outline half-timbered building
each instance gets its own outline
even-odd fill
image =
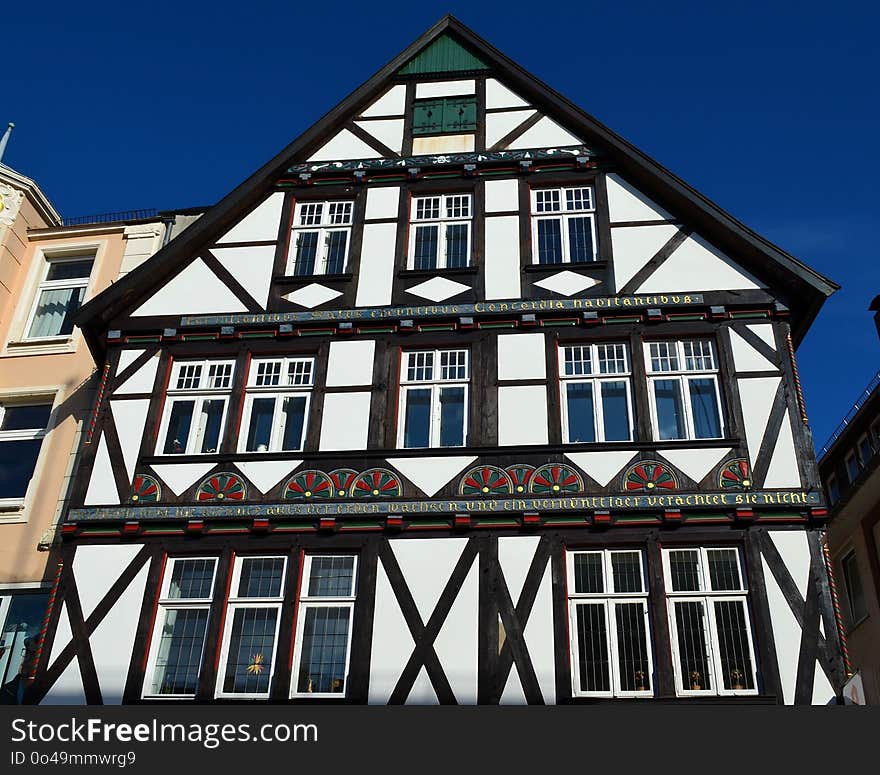
[[[143,702],[556,703],[637,700],[827,703],[838,695],[844,675],[819,534],[826,515],[793,353],[834,284],[742,224],[449,16],[437,24],[148,261],[82,308],[77,318],[104,376],[64,525],[63,559],[33,698],[37,702],[139,703]]]

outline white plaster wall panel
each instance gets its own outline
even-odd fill
[[[293,292],[283,295],[284,298],[294,303],[309,309],[315,308],[343,295],[341,292],[332,289],[318,283],[312,283]]]
[[[475,94],[475,80],[471,79],[461,80],[419,83],[416,86],[416,99],[444,97],[446,96],[469,95]]]
[[[507,147],[513,149],[542,148],[547,147],[577,145],[581,144],[581,140],[567,131],[551,119],[544,117]]]
[[[206,463],[178,464],[155,464],[151,466],[153,470],[172,491],[178,496],[215,467],[216,463],[208,462]]]
[[[658,450],[659,454],[692,479],[698,483],[716,466],[728,455],[732,452],[732,448],[713,449],[709,448],[697,448],[693,449],[676,449]]]
[[[124,545],[103,546],[87,545],[77,548],[72,566],[82,610],[83,617],[87,619],[112,586],[139,553],[141,545]]]
[[[392,540],[389,544],[397,560],[404,578],[418,610],[423,624],[427,624],[448,581],[468,541],[466,538],[438,538],[434,539]]]
[[[605,452],[568,453],[564,455],[601,486],[605,487],[618,473],[636,457],[636,453],[628,451],[609,451]]]
[[[133,479],[150,403],[150,399],[129,399],[127,400],[111,400],[110,407],[122,451],[123,460],[125,465],[129,480]]]
[[[58,621],[48,662],[49,666],[53,665],[56,659],[64,649],[72,641],[72,634],[66,602],[62,602]]]
[[[211,252],[218,260],[236,279],[256,302],[264,308],[267,304],[275,257],[275,246],[252,246],[235,248],[214,248]]]
[[[137,629],[149,567],[148,562],[139,572],[90,637],[90,645],[100,686],[103,705],[121,705]]]
[[[353,341],[334,341],[330,343],[326,382],[327,387],[372,385],[375,348],[375,340],[357,340]]]
[[[391,300],[396,234],[396,223],[368,224],[364,224],[360,266],[356,296],[356,306],[382,306],[389,305]]]
[[[458,703],[464,705],[477,705],[478,677],[478,635],[479,609],[478,560],[475,559],[440,631],[434,643],[435,650]]]
[[[738,384],[750,461],[753,467],[757,457],[781,377],[744,378],[738,380]]]
[[[84,502],[85,506],[98,505],[118,505],[120,501],[105,438],[102,434],[100,440]]]
[[[138,369],[114,391],[113,396],[145,393],[153,393],[155,379],[161,354],[157,351],[145,364]],[[121,373],[124,367],[120,358],[120,364],[117,370],[117,374]],[[140,355],[145,351],[133,351]],[[123,351],[124,354],[129,351]]]
[[[328,161],[352,159],[368,159],[381,158],[381,153],[352,133],[347,129],[343,129],[329,141],[315,152],[307,161]]]
[[[270,490],[288,475],[292,473],[303,461],[299,460],[280,460],[276,461],[244,461],[236,463],[237,468],[244,474],[246,478],[264,494]]]
[[[572,272],[567,270],[556,273],[534,283],[535,286],[539,287],[564,296],[570,297],[580,292],[601,282],[587,276]]]
[[[435,276],[428,280],[406,289],[407,293],[433,301],[438,302],[451,298],[471,289],[469,286],[441,277]]]
[[[64,670],[41,701],[39,705],[87,705],[86,701],[78,658],[74,657],[70,664]]]
[[[502,299],[519,299],[521,295],[519,228],[519,216],[497,216],[485,218],[485,249],[484,260],[485,292],[487,300]]]
[[[605,177],[608,198],[609,216],[612,223],[619,222],[665,220],[674,220],[673,216],[655,202],[643,194],[616,174],[610,174]]]
[[[365,117],[382,116],[399,116],[405,114],[405,104],[406,86],[401,84],[393,87],[387,91],[378,99],[362,112],[361,116]]]
[[[519,210],[519,181],[515,179],[505,179],[501,180],[486,180],[485,185],[485,209],[486,213],[499,212],[510,212]]]
[[[816,705],[826,705],[835,703],[836,694],[818,660],[815,665],[813,689],[811,704]]]
[[[545,335],[541,333],[528,333],[526,334],[506,334],[497,336],[498,356],[498,380],[523,380],[546,379],[546,358]]]
[[[378,120],[356,121],[355,124],[362,129],[367,132],[388,148],[398,154],[401,152],[404,129],[404,121],[401,117],[400,119],[388,119]]]
[[[414,682],[406,701],[406,705],[419,705],[426,706],[439,704],[439,700],[428,675],[426,669],[423,665]]]
[[[353,392],[351,393],[329,393],[325,395],[319,446],[321,451],[366,449],[368,436],[371,392]]]
[[[775,351],[777,349],[772,323],[761,323],[759,324],[750,324],[746,325],[746,328],[762,339],[767,345]]]
[[[802,598],[806,600],[809,585],[810,563],[811,562],[808,535],[802,530],[775,530],[768,533],[772,541],[791,576]]]
[[[542,385],[536,386],[503,386],[498,388],[498,442],[500,446],[507,446],[533,444],[548,444],[547,398],[546,387]]]
[[[277,192],[271,195],[234,226],[218,240],[218,243],[226,243],[272,241],[277,241],[280,223],[281,212],[285,193]]]
[[[737,372],[768,371],[778,371],[778,367],[768,360],[734,330],[732,327],[729,331],[734,365]]]
[[[511,667],[505,686],[499,701],[499,705],[527,705],[525,695],[515,662]]]
[[[486,148],[491,148],[503,138],[525,121],[535,115],[536,111],[530,109],[496,113],[491,113],[486,115]]]
[[[523,537],[498,537],[498,563],[503,575],[514,607],[516,606],[521,595],[527,574],[540,540],[538,536],[527,536]]]
[[[545,704],[556,704],[554,644],[553,610],[551,588],[551,571],[549,561],[544,570],[535,602],[524,629],[524,638]]]
[[[688,291],[700,291],[757,289],[765,287],[746,271],[738,267],[730,258],[698,236],[691,236],[685,240],[655,272],[642,285],[636,292],[641,293],[666,293]]]
[[[613,257],[616,291],[620,291],[676,233],[678,228],[669,224],[665,225],[629,227],[618,227],[611,230]]]
[[[529,104],[505,86],[495,79],[490,78],[485,81],[486,93],[486,109],[493,109],[511,107],[524,107]]]
[[[366,220],[398,218],[400,187],[395,186],[370,188],[367,193],[365,216]]]
[[[383,565],[380,561],[377,568],[377,574],[373,621],[368,702],[372,704],[383,704],[387,703],[414,648],[414,642],[389,581]]]
[[[143,349],[130,349],[128,350],[122,350],[120,353],[116,369],[116,374],[117,376],[129,366],[139,357],[147,351]]]
[[[198,314],[247,312],[247,309],[229,289],[207,266],[201,259],[197,258],[156,292],[132,313],[133,316],[192,315]]]
[[[762,564],[766,590],[767,601],[770,613],[784,704],[793,705],[800,648],[801,630],[765,560],[762,556]]]
[[[422,136],[413,138],[413,155],[427,155],[466,152],[474,152],[475,144],[475,134],[461,134],[460,135]]]
[[[388,458],[388,462],[428,496],[432,497],[454,477],[477,459],[474,455],[465,457],[430,457],[408,458]]]

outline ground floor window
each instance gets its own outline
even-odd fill
[[[39,589],[33,590],[14,591],[0,589],[0,704],[21,704],[27,676],[31,670],[36,652],[39,633],[44,620],[48,603],[48,592]]]

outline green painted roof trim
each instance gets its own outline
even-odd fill
[[[452,37],[444,34],[439,37],[426,48],[414,57],[398,71],[400,75],[407,75],[484,70],[490,69],[488,65],[465,48]]]

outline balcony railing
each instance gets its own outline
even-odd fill
[[[71,217],[63,217],[62,224],[66,226],[94,225],[108,223],[141,220],[153,218],[157,217],[158,211],[154,208],[146,208],[85,216]]]
[[[880,384],[880,371],[877,373],[862,392],[850,410],[839,425],[824,444],[816,457],[821,460],[824,456],[837,440]]]

